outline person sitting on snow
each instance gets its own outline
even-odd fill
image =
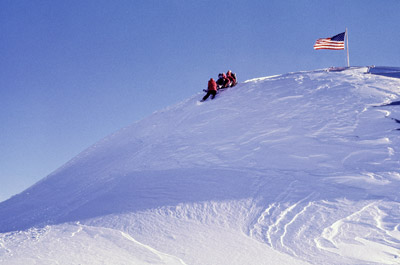
[[[235,86],[237,84],[236,75],[236,74],[231,72],[231,70],[228,70],[227,75],[226,73],[227,80],[228,78],[230,82],[229,85],[231,87]]]
[[[218,76],[218,79],[216,83],[218,85],[218,89],[225,88],[227,88],[229,85],[230,81],[224,73],[220,73]]]
[[[212,98],[213,100],[217,93],[217,85],[214,79],[213,78],[210,78],[209,82],[208,80],[208,89],[206,90],[207,94],[205,95],[201,101],[201,102],[205,101],[211,94],[211,100]]]

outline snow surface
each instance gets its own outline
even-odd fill
[[[400,107],[392,103],[400,100],[400,80],[366,73],[367,67],[333,71],[317,70],[253,79],[221,93],[215,100],[199,103],[201,93],[181,103],[158,112],[102,140],[27,190],[0,204],[0,264],[197,264],[201,265],[236,264],[400,264],[400,175],[399,171]]]

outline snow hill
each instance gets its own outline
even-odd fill
[[[400,79],[368,74],[366,66],[342,70],[298,72],[249,80],[218,95],[216,99],[199,104],[202,92],[181,103],[158,112],[102,140],[27,190],[0,204],[0,264],[129,264],[246,265],[272,264],[277,265],[328,264],[400,264],[400,169],[400,105]]]

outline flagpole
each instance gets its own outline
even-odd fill
[[[347,66],[350,67],[349,58],[349,53],[348,38],[348,32],[346,27],[345,37],[346,35],[346,43],[347,57]]]

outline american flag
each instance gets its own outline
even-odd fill
[[[314,46],[314,49],[317,50],[323,49],[336,50],[343,50],[344,48],[344,44],[345,32],[338,34],[330,38],[322,38],[317,40]]]

